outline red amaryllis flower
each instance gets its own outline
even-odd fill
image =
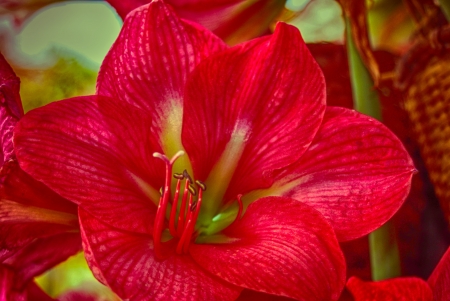
[[[447,301],[450,295],[450,249],[449,247],[429,278],[427,282],[419,278],[412,277],[391,279],[377,282],[365,282],[355,277],[348,279],[347,287],[353,295],[356,301],[364,301],[368,300],[379,301],[437,301]]]
[[[212,31],[230,45],[249,40],[267,33],[270,26],[280,14],[284,7],[286,1],[280,0],[218,0],[214,1],[206,0],[166,0],[168,4],[172,5],[175,10],[181,17],[201,24]],[[150,0],[131,0],[127,1],[117,0],[107,0],[116,10],[120,16],[124,19],[129,12],[142,5],[150,2]]]
[[[64,196],[79,204],[79,216],[87,259],[96,277],[126,300],[235,300],[243,288],[305,300],[337,300],[345,282],[345,263],[336,239],[347,240],[364,235],[381,225],[397,210],[408,192],[413,166],[401,143],[382,125],[375,120],[343,108],[326,108],[324,78],[295,27],[280,23],[273,34],[228,49],[215,35],[197,25],[178,19],[162,1],[155,1],[128,14],[122,31],[102,65],[98,81],[98,95],[64,100],[33,111],[22,119],[15,131],[15,143],[22,168]]]
[[[44,300],[43,294],[32,281],[33,278],[81,250],[81,241],[78,229],[77,212],[76,205],[66,200],[21,170],[15,157],[12,139],[14,127],[23,114],[22,106],[19,94],[19,80],[1,54],[0,55],[0,127],[0,149],[1,153],[0,188],[0,300],[26,300],[38,294],[35,300]]]

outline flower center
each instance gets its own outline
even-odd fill
[[[154,223],[153,232],[154,250],[156,258],[162,260],[167,257],[163,255],[162,248],[163,244],[162,238],[164,231],[168,230],[171,237],[169,242],[176,242],[176,247],[175,249],[177,254],[184,254],[188,253],[191,242],[199,236],[198,230],[196,231],[195,226],[198,219],[204,197],[203,194],[206,189],[206,184],[198,180],[194,181],[186,169],[181,173],[173,173],[173,167],[176,160],[185,154],[184,151],[179,151],[170,159],[163,154],[155,152],[153,156],[162,160],[165,164],[165,183],[160,192],[160,197]],[[233,224],[240,219],[243,209],[243,205],[241,199],[242,195],[237,195],[237,201],[239,208],[234,220],[226,225],[225,228]],[[172,196],[172,177],[176,180],[175,189]],[[209,241],[205,236],[202,241]],[[166,221],[166,216],[168,219],[168,224]],[[170,211],[168,214],[168,207]]]
[[[176,173],[172,174],[172,169],[175,162],[180,156],[184,155],[184,151],[179,151],[169,160],[165,155],[158,153],[154,153],[153,156],[164,161],[166,167],[165,184],[161,191],[161,195],[154,223],[153,234],[155,256],[160,259],[164,258],[161,248],[162,246],[161,238],[163,232],[166,228],[165,218],[168,205],[171,203],[171,207],[168,228],[172,237],[178,239],[176,250],[178,254],[188,253],[190,243],[194,235],[195,225],[201,208],[203,191],[206,191],[206,185],[202,182],[198,180],[194,182],[186,170],[181,173]],[[172,176],[177,180],[173,199],[171,191]],[[184,181],[184,188],[181,194],[182,183]],[[178,211],[178,205],[181,196],[181,203]]]

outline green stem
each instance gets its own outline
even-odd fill
[[[354,103],[355,109],[362,113],[373,117],[379,120],[382,120],[381,108],[377,92],[374,87],[373,81],[358,52],[352,37],[350,21],[347,17],[346,22],[346,34],[348,57],[351,80]],[[369,241],[371,265],[372,277],[374,281],[395,277],[400,275],[400,261],[397,241],[395,235],[395,229],[389,220],[386,224],[369,234]]]
[[[386,224],[369,234],[370,258],[371,264],[372,280],[377,281],[400,276],[401,272],[398,247],[395,235],[395,230],[392,222],[388,221]]]
[[[450,0],[440,0],[440,5],[446,18],[449,23],[450,21]]]
[[[372,79],[361,58],[358,52],[352,37],[350,21],[347,17],[346,22],[346,27],[347,29],[346,34],[347,48],[350,72],[354,104],[354,108],[361,113],[371,116],[381,121],[381,108],[377,93],[374,87]]]

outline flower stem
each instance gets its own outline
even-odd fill
[[[371,263],[372,279],[376,281],[400,276],[401,272],[399,257],[399,252],[395,234],[395,230],[392,222],[388,221],[386,224],[369,234],[370,258]]]
[[[350,72],[354,104],[354,108],[361,113],[371,116],[381,121],[381,108],[377,92],[374,87],[373,81],[358,52],[351,33],[351,26],[349,18],[346,18],[346,40]]]
[[[346,41],[354,104],[355,109],[362,113],[373,117],[379,120],[382,120],[381,112],[381,108],[377,92],[374,87],[373,81],[358,52],[352,37],[350,20],[346,17]],[[400,272],[400,262],[397,242],[393,225],[389,220],[386,224],[369,234],[369,239],[372,279],[375,281],[399,276]]]

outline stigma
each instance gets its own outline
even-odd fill
[[[162,252],[162,242],[161,240],[162,234],[167,228],[166,215],[168,204],[171,203],[171,207],[168,225],[168,229],[172,237],[177,240],[176,249],[176,254],[184,254],[188,252],[190,243],[196,236],[195,231],[195,227],[201,207],[203,193],[206,189],[206,185],[202,182],[198,180],[194,181],[186,170],[181,173],[173,173],[172,169],[175,161],[185,153],[183,151],[179,151],[170,159],[163,154],[154,152],[153,156],[162,160],[165,164],[165,183],[160,192],[161,194],[154,223],[153,232],[154,249],[155,255],[158,259],[164,259]],[[175,190],[173,196],[171,190],[172,184],[172,180],[176,180]]]

